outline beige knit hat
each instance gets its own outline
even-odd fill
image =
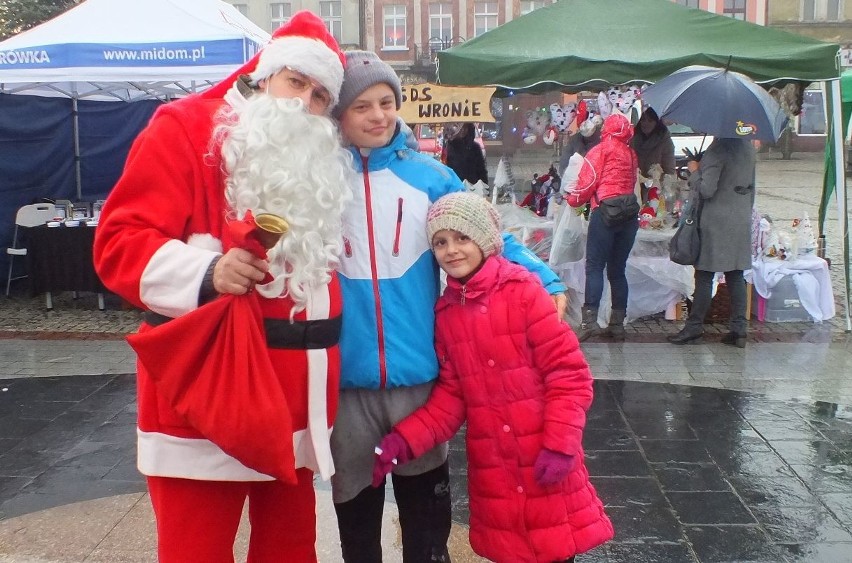
[[[501,254],[503,247],[500,216],[494,207],[483,197],[472,193],[462,192],[455,192],[442,197],[432,204],[427,215],[427,234],[430,244],[436,232],[443,230],[454,230],[469,236],[479,247],[486,258],[490,256]]]

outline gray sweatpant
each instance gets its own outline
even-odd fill
[[[336,472],[332,478],[333,502],[340,503],[349,501],[371,484],[375,456],[374,449],[393,426],[426,402],[435,382],[414,386],[381,390],[365,389],[345,389],[340,391],[338,412],[331,438],[331,449]],[[394,468],[393,473],[405,476],[418,475],[436,468],[446,461],[448,448],[446,443],[437,446],[425,454],[410,462]]]

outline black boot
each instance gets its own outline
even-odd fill
[[[598,312],[598,308],[583,306],[582,309],[582,320],[579,331],[577,333],[578,340],[582,343],[592,336],[598,335],[602,332],[597,322]]]
[[[721,338],[720,342],[724,344],[735,346],[739,348],[746,348],[746,336],[738,334],[734,332],[729,332]]]
[[[699,343],[701,341],[704,334],[703,328],[699,327],[697,328],[687,325],[681,331],[674,335],[667,337],[667,339],[670,343],[678,345],[691,344]]]
[[[624,322],[626,315],[626,310],[622,309],[612,309],[608,326],[605,331],[607,335],[617,342],[623,342],[625,339],[625,333]]]

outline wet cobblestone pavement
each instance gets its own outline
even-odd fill
[[[596,382],[594,403],[589,412],[584,442],[589,471],[615,527],[616,540],[577,559],[581,562],[653,562],[664,563],[749,561],[767,563],[803,561],[831,563],[849,561],[852,543],[852,410],[846,405],[809,398],[780,399],[783,393],[767,394],[677,384],[601,379]],[[132,373],[116,373],[133,363],[122,342],[84,343],[15,341],[55,366],[85,364],[84,348],[95,346],[114,361],[79,369],[89,375],[50,376],[50,367],[26,377],[3,377],[0,386],[0,561],[154,561],[154,536],[144,482],[135,468],[135,379]],[[454,514],[460,540],[454,547],[454,561],[477,561],[464,542],[468,516],[462,433],[450,444]],[[608,378],[607,368],[619,354],[616,346],[592,345],[586,351],[594,370]],[[332,512],[319,524],[327,530],[320,561],[338,561]],[[825,364],[849,371],[848,351],[834,344],[825,350]],[[719,363],[740,353],[718,344],[707,344]],[[14,363],[27,354],[5,343],[0,358]],[[61,540],[91,526],[91,537]],[[127,528],[135,522],[136,533],[131,540]],[[328,492],[326,484],[318,484],[318,493]]]

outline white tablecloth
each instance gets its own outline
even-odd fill
[[[633,249],[627,263],[626,274],[629,289],[628,296],[627,315],[628,321],[665,311],[676,304],[685,296],[691,296],[694,289],[694,270],[692,266],[681,266],[670,261],[668,254],[668,242],[675,232],[671,227],[661,230],[639,229]],[[577,323],[580,318],[580,309],[584,301],[585,281],[585,260],[555,265],[554,269],[569,289],[569,317]],[[599,310],[599,323],[604,327],[607,323],[611,306],[609,284],[604,273],[604,290]]]
[[[772,296],[772,290],[779,281],[787,276],[791,276],[797,288],[800,304],[817,323],[832,318],[835,314],[835,304],[827,261],[812,254],[799,257],[795,260],[787,261],[774,259],[754,260],[752,272],[746,272],[746,279],[754,285],[755,289],[760,296],[767,299]]]

